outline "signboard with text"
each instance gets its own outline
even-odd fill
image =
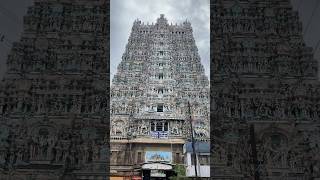
[[[172,154],[171,152],[159,151],[146,151],[145,156],[145,162],[168,162],[168,163],[172,162]]]

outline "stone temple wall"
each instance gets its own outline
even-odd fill
[[[136,175],[141,176],[143,164],[148,162],[146,154],[150,151],[170,152],[173,159],[168,162],[172,166],[176,164],[183,164],[183,146],[185,142],[191,139],[190,127],[192,118],[195,139],[201,141],[209,141],[210,126],[209,121],[209,82],[204,72],[193,35],[193,31],[190,22],[186,21],[180,24],[169,24],[162,13],[155,23],[150,24],[146,24],[138,20],[134,21],[131,33],[120,63],[111,85],[110,117],[110,149],[111,153],[110,168],[113,175],[117,176],[121,175],[126,176]]]
[[[211,166],[213,174],[213,179],[251,179],[255,178],[280,180],[285,179],[305,179],[319,178],[320,174],[319,154],[320,102],[320,87],[317,78],[317,62],[313,57],[312,49],[305,45],[302,34],[302,27],[298,17],[298,13],[292,10],[289,0],[273,0],[269,1],[257,0],[253,1],[221,0],[213,0],[211,4],[211,28],[211,62],[212,67],[211,110],[211,139],[212,149]]]
[[[168,123],[169,130],[168,131],[171,137],[190,138],[189,127],[190,112],[193,117],[196,135],[199,140],[209,140],[209,83],[207,78],[204,73],[204,69],[200,61],[200,57],[193,37],[191,23],[186,21],[181,24],[177,25],[168,24],[167,20],[162,14],[155,24],[145,24],[139,20],[136,20],[133,25],[131,34],[116,75],[115,74],[111,88],[111,138],[127,138],[128,131],[134,136],[139,136],[150,137],[150,131],[152,131],[153,124],[162,123]],[[191,106],[189,114],[188,102]]]
[[[35,1],[33,6],[29,7],[28,11],[24,19],[24,30],[19,41],[14,43],[7,61],[7,72],[1,83],[0,90],[0,179],[57,179],[105,179],[109,172],[108,168],[109,136],[108,130],[109,126],[109,102],[107,101],[109,89],[109,82],[108,78],[109,68],[108,60],[109,52],[109,1],[105,0],[42,0]]]

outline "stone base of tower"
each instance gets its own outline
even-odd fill
[[[137,138],[130,140],[111,140],[110,149],[111,149],[110,164],[110,175],[111,179],[125,179],[133,177],[133,179],[143,179],[143,176],[147,176],[161,178],[166,178],[173,173],[173,167],[177,164],[183,164],[184,160],[183,153],[183,146],[185,143],[185,141],[181,139],[163,139],[141,138]]]
[[[66,166],[62,164],[48,163],[40,163],[40,162],[23,165],[18,165],[8,171],[7,169],[0,169],[0,179],[3,180],[11,179],[14,180],[25,180],[29,179],[46,180],[80,180],[84,179],[89,180],[103,180],[110,176],[106,171],[107,165],[105,161],[100,162],[96,161],[86,165],[86,167],[78,168],[73,168],[69,169],[65,167]]]
[[[107,138],[106,140],[104,130],[108,126],[101,122],[101,116],[94,117],[94,116],[87,117],[76,115],[55,116],[51,115],[41,116],[22,116],[17,114],[15,115],[8,115],[0,120],[0,127],[3,137],[7,138],[10,131],[15,138],[12,144],[10,141],[2,141],[0,148],[0,180],[26,180],[30,179],[41,180],[67,180],[90,179],[94,180],[98,179],[102,180],[108,178],[108,161],[107,157],[108,153]],[[84,123],[85,119],[90,119],[91,123]]]

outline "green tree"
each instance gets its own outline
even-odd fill
[[[174,166],[174,169],[173,169],[176,174],[176,176],[174,176],[170,177],[170,180],[178,180],[185,179],[186,171],[185,166],[182,164],[178,164]]]

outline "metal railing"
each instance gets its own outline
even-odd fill
[[[168,139],[168,131],[152,131],[151,130],[150,135],[152,138],[164,139]]]

